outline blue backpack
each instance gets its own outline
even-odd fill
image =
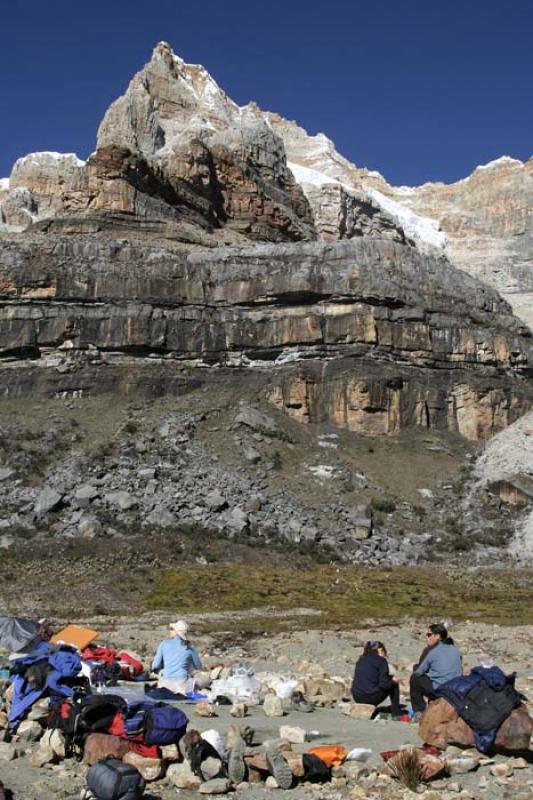
[[[144,740],[146,745],[155,745],[162,746],[170,744],[177,744],[179,740],[185,734],[188,722],[188,717],[179,709],[169,705],[161,703],[153,706],[147,713],[145,723]]]
[[[154,745],[162,746],[177,743],[181,737],[185,734],[189,718],[179,709],[164,703],[151,703],[142,701],[130,704],[124,714],[124,724],[126,735],[131,738],[142,734],[144,744],[149,746]]]

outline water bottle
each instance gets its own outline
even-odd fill
[[[100,666],[95,671],[95,680],[96,692],[100,694],[105,693],[105,675],[103,670]]]

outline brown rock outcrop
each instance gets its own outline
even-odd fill
[[[449,745],[455,745],[466,748],[475,747],[475,738],[472,729],[457,713],[454,709],[445,699],[441,698],[429,704],[422,717],[419,727],[419,735],[423,742],[443,750]],[[533,728],[533,721],[528,712],[526,706],[522,704],[512,712],[504,721],[498,730],[495,742],[495,750],[500,751],[517,751],[528,750]]]

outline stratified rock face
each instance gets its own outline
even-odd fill
[[[494,287],[508,298],[517,313],[533,326],[533,158],[524,163],[513,158],[502,158],[478,168],[468,177],[454,184],[430,183],[414,188],[389,186],[382,177],[374,173],[363,174],[362,183],[366,189],[375,189],[394,200],[399,206],[437,221],[446,235],[447,240],[445,252],[453,263]]]
[[[73,353],[91,348],[142,355],[167,353],[187,362],[266,369],[270,375],[268,393],[271,401],[304,422],[329,420],[340,426],[372,435],[394,433],[412,424],[456,430],[472,439],[484,438],[502,428],[531,406],[533,387],[525,378],[531,373],[533,354],[532,339],[496,293],[441,260],[421,255],[415,248],[375,239],[325,245],[305,244],[172,251],[94,237],[56,236],[48,234],[5,243],[0,250],[0,352],[9,357],[38,356],[58,347]]]

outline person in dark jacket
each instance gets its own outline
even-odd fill
[[[423,652],[419,661],[414,667],[410,680],[410,696],[413,713],[413,721],[417,723],[426,707],[425,697],[434,698],[437,689],[451,679],[462,676],[463,672],[461,654],[442,623],[429,624],[426,635],[427,645]]]
[[[355,702],[365,703],[377,706],[383,702],[386,698],[390,698],[393,718],[400,719],[402,712],[400,705],[399,684],[399,679],[390,675],[385,646],[380,641],[368,641],[365,645],[363,653],[356,664],[352,684],[352,695]]]

